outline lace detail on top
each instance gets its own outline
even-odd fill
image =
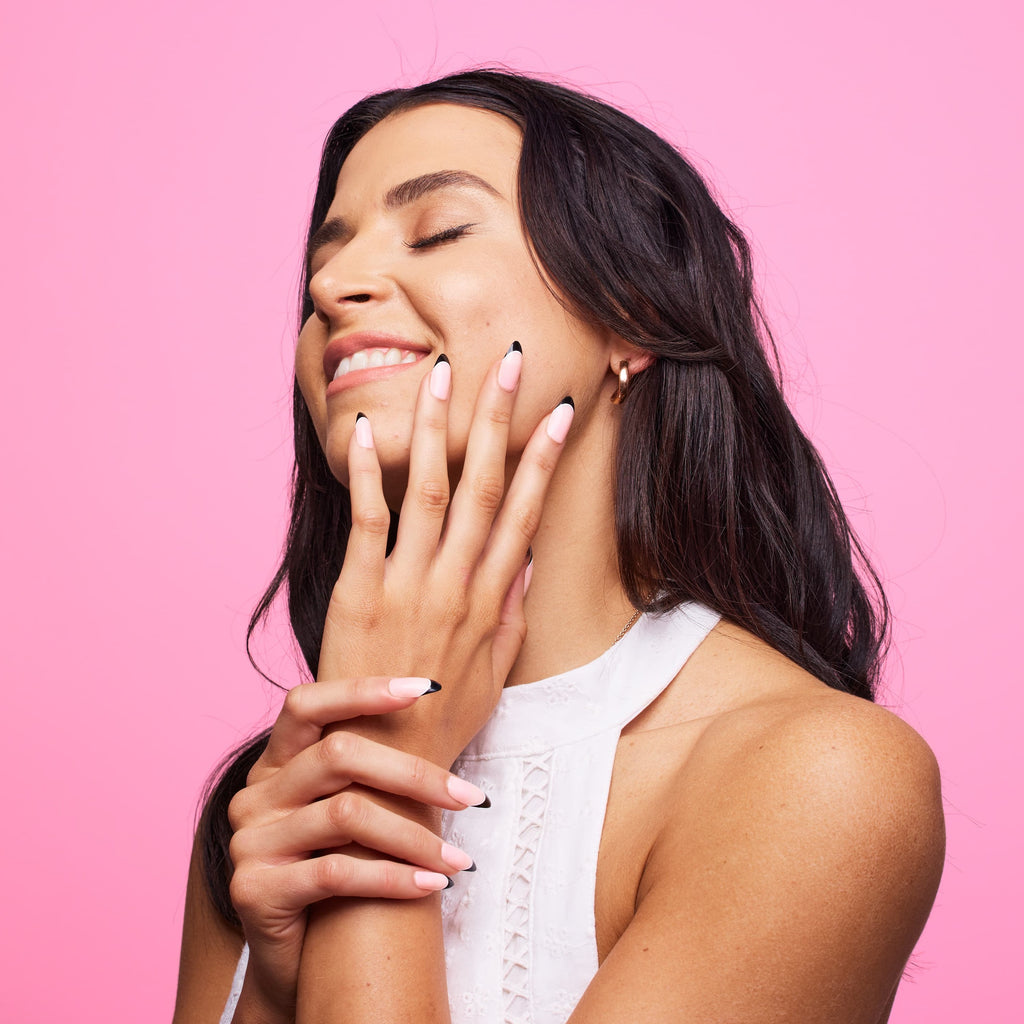
[[[530,927],[530,907],[538,845],[543,831],[550,775],[551,758],[551,754],[541,757],[524,759],[518,834],[513,857],[504,917],[503,992],[506,1023],[511,1024],[526,1024],[532,999],[529,989],[531,944]]]
[[[661,615],[643,615],[630,632],[595,661],[555,677],[504,690],[494,713],[453,767],[453,772],[482,787],[493,806],[443,814],[442,835],[474,856],[479,872],[459,875],[442,897],[449,1002],[453,1024],[565,1024],[598,968],[594,906],[597,860],[616,748],[621,730],[666,688],[719,617],[707,609],[691,603]]]

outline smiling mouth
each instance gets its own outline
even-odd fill
[[[391,348],[366,348],[358,351],[342,359],[334,373],[332,381],[336,381],[347,374],[361,370],[373,368],[415,363],[421,358],[421,354],[407,349]]]

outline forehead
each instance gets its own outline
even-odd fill
[[[518,127],[507,118],[493,112],[450,104],[432,104],[390,115],[364,135],[346,158],[337,180],[335,202],[377,202],[389,188],[415,177],[439,170],[459,170],[478,175],[509,199],[515,194],[521,137]]]

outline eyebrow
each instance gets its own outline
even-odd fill
[[[502,198],[501,193],[482,178],[470,172],[459,170],[441,170],[418,176],[395,185],[385,193],[383,205],[386,211],[391,212],[406,206],[435,191],[453,188],[469,188],[484,192],[491,196]],[[310,239],[307,251],[307,267],[320,248],[345,239],[350,233],[349,225],[342,217],[333,217],[322,224],[314,233]]]

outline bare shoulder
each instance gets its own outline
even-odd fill
[[[688,758],[678,765],[679,780],[691,785],[714,779],[715,791],[727,791],[732,799],[746,795],[749,809],[787,797],[787,810],[796,820],[803,811],[820,820],[859,812],[880,821],[888,814],[909,825],[916,815],[930,820],[941,808],[938,765],[927,743],[902,719],[880,706],[829,688],[762,642],[736,627],[725,625],[717,629],[678,680],[682,689],[689,687],[694,700],[707,702],[704,724]]]
[[[598,993],[633,974],[651,997],[645,1020],[681,1019],[715,1005],[723,1021],[828,1020],[874,1024],[885,1019],[892,993],[932,906],[944,858],[944,833],[938,768],[926,742],[897,716],[869,702],[830,689],[767,646],[736,627],[719,626],[695,654],[666,694],[628,730],[623,765],[663,780],[646,809],[650,828],[631,918],[604,960]],[[670,980],[686,962],[687,982]]]

